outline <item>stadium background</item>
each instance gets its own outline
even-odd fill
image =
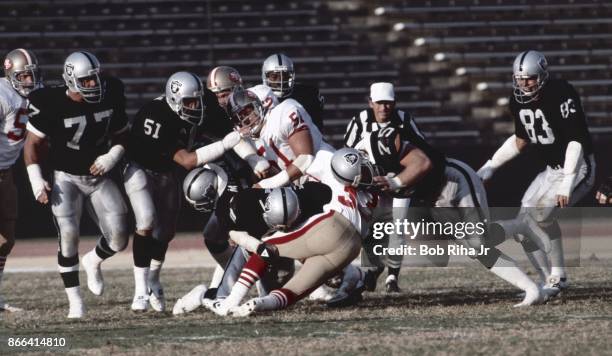
[[[210,69],[218,65],[230,65],[239,70],[247,86],[261,82],[261,63],[270,53],[283,52],[295,60],[297,81],[318,86],[325,97],[325,136],[338,148],[348,120],[367,105],[368,86],[374,81],[389,81],[395,83],[398,108],[411,112],[429,140],[450,156],[461,159],[477,169],[512,131],[512,122],[506,110],[508,97],[511,92],[511,67],[514,56],[525,49],[538,49],[548,57],[552,77],[561,76],[575,85],[581,96],[595,144],[599,178],[610,175],[610,165],[606,158],[611,149],[612,120],[610,86],[612,82],[612,2],[583,0],[503,1],[499,0],[383,1],[348,0],[344,1],[265,1],[203,0],[199,1],[115,0],[52,0],[48,1],[11,0],[0,2],[3,19],[0,25],[4,53],[18,47],[30,48],[38,55],[46,84],[60,84],[62,64],[68,54],[77,50],[90,50],[101,60],[103,70],[122,79],[126,85],[129,115],[133,115],[142,104],[161,94],[168,75],[180,70],[190,70],[205,79]],[[517,206],[522,193],[542,164],[527,153],[500,170],[489,187],[489,199],[492,206]],[[20,199],[17,238],[56,235],[49,208],[37,205],[33,198],[21,159],[16,170]],[[180,217],[180,230],[201,229],[201,216],[186,207]],[[96,234],[93,224],[85,217],[83,234]]]

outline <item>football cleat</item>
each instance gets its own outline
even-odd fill
[[[545,303],[548,299],[548,297],[539,286],[536,288],[529,289],[525,291],[525,296],[522,302],[514,305],[515,308],[528,306]]]
[[[81,302],[76,302],[74,303],[70,303],[69,310],[69,314],[68,312],[67,318],[72,319],[76,319],[83,318],[85,314],[85,307],[83,303]]]
[[[401,292],[398,283],[396,276],[391,274],[392,275],[387,276],[386,280],[385,281],[385,285],[386,293],[389,294],[394,294],[399,293]]]
[[[239,306],[230,308],[228,311],[228,315],[235,317],[247,317],[253,314],[256,310],[257,306],[260,302],[260,298],[253,298],[243,304]]]
[[[131,310],[135,312],[145,312],[147,309],[149,303],[149,299],[147,296],[143,295],[135,295],[133,301],[131,305]]]
[[[172,314],[177,315],[184,314],[192,311],[196,309],[202,305],[202,300],[207,288],[206,286],[202,284],[195,287],[188,293],[183,297],[178,299],[173,308]]]
[[[16,307],[12,306],[5,302],[1,295],[0,298],[0,312],[6,311],[7,312],[19,312],[23,311],[23,309]]]
[[[330,288],[325,285],[322,285],[316,289],[312,292],[310,294],[308,298],[309,300],[314,301],[326,302],[330,300],[334,297],[334,294]]]
[[[216,315],[221,316],[227,316],[229,308],[225,305],[224,300],[225,299],[204,299],[203,302],[204,307],[216,314]]]
[[[149,291],[149,296],[148,301],[152,309],[158,312],[164,312],[166,309],[166,303],[163,289],[160,284],[157,286],[152,286]]]
[[[327,302],[327,306],[331,308],[338,308],[351,306],[359,303],[362,299],[362,293],[365,288],[364,280],[366,274],[356,267],[352,269],[349,265],[349,268],[345,270],[342,283],[338,289],[335,296]]]
[[[101,270],[101,264],[97,263],[93,260],[95,251],[91,251],[83,257],[81,261],[87,276],[87,284],[89,289],[94,295],[98,296],[102,295],[104,288],[104,283]]]
[[[569,286],[566,277],[550,276],[547,281],[547,282],[543,287],[544,292],[550,297],[554,297],[558,295]]]

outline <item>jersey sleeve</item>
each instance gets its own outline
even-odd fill
[[[118,79],[113,79],[110,86],[113,90],[114,104],[113,113],[109,127],[109,131],[111,134],[120,132],[127,129],[128,121],[126,110],[126,101],[124,84]]]
[[[361,134],[363,130],[359,116],[354,116],[351,120],[347,126],[346,132],[344,138],[344,146],[354,148],[361,138]]]
[[[566,84],[560,97],[559,116],[564,136],[567,138],[567,141],[576,141],[584,145],[587,139],[585,136],[588,135],[588,129],[586,123],[586,117],[578,94],[571,84],[567,83]]]
[[[41,89],[30,94],[27,109],[29,118],[27,126],[28,131],[32,131],[39,136],[41,132],[45,136],[51,134],[52,124],[52,115],[46,107],[44,100],[45,95],[41,95]]]

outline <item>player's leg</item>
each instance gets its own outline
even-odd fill
[[[105,177],[103,177],[87,183],[87,187],[90,191],[88,209],[93,220],[97,223],[102,235],[98,240],[96,247],[86,254],[83,258],[83,263],[88,279],[88,287],[95,295],[102,295],[104,284],[101,269],[102,262],[125,248],[128,244],[129,234],[127,222],[127,207],[118,188],[112,180]]]
[[[17,192],[13,180],[12,169],[0,170],[0,289],[1,291],[3,273],[7,258],[11,251],[15,243],[15,223],[17,216]],[[21,309],[7,305],[0,294],[0,311],[18,311]]]
[[[135,283],[134,298],[132,304],[131,309],[135,311],[145,311],[148,305],[148,299],[149,289],[148,282],[153,242],[152,234],[155,220],[156,222],[156,211],[152,196],[153,188],[148,176],[146,172],[137,165],[131,162],[126,167],[123,175],[125,189],[135,217],[136,229],[132,243],[133,260],[134,264],[133,270]]]
[[[221,266],[225,266],[229,260],[233,253],[234,248],[229,243],[229,237],[227,229],[219,223],[217,218],[213,213],[208,220],[203,232],[204,242],[208,250],[217,263]]]
[[[80,232],[80,221],[83,207],[84,195],[74,181],[73,177],[61,172],[56,171],[54,174],[54,182],[50,202],[59,239],[58,267],[69,302],[69,311],[68,318],[80,318],[84,316],[85,310],[83,301],[80,294],[79,271],[79,263],[78,248]]]
[[[387,255],[386,262],[388,270],[388,275],[385,281],[385,289],[387,293],[400,293],[399,282],[399,274],[403,260],[403,254]],[[392,208],[392,218],[391,222],[401,221],[402,222],[408,219],[410,214],[409,207],[410,199],[404,198],[394,198]],[[397,234],[395,230],[394,233],[390,234],[388,247],[391,249],[402,249],[406,244],[406,240],[404,236],[400,234]]]
[[[174,239],[180,205],[179,184],[173,172],[160,174],[155,177],[154,192],[154,198],[157,214],[157,218],[154,225],[150,264],[151,265],[148,281],[150,292],[149,302],[155,311],[165,311],[165,299],[163,287],[160,278],[161,271],[165,258],[169,243]]]
[[[373,235],[373,230],[370,224],[363,232],[362,250],[360,255],[361,263],[361,268],[365,274],[365,289],[368,291],[375,291],[378,279],[384,270],[385,266],[380,256],[374,253],[375,247],[379,245],[387,247],[389,242],[389,238],[386,234],[382,239],[375,239]],[[387,194],[381,196],[376,207],[373,211],[371,222],[389,221],[392,217],[392,205],[393,199]]]

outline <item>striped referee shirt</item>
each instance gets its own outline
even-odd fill
[[[344,143],[346,147],[354,148],[358,142],[362,140],[365,134],[377,131],[382,128],[391,125],[399,129],[401,133],[407,137],[413,137],[418,136],[422,139],[424,139],[423,135],[416,125],[416,124],[410,114],[396,109],[388,123],[383,124],[379,124],[376,120],[372,109],[367,109],[362,111],[357,115],[352,118],[347,127],[347,130],[344,139]]]

